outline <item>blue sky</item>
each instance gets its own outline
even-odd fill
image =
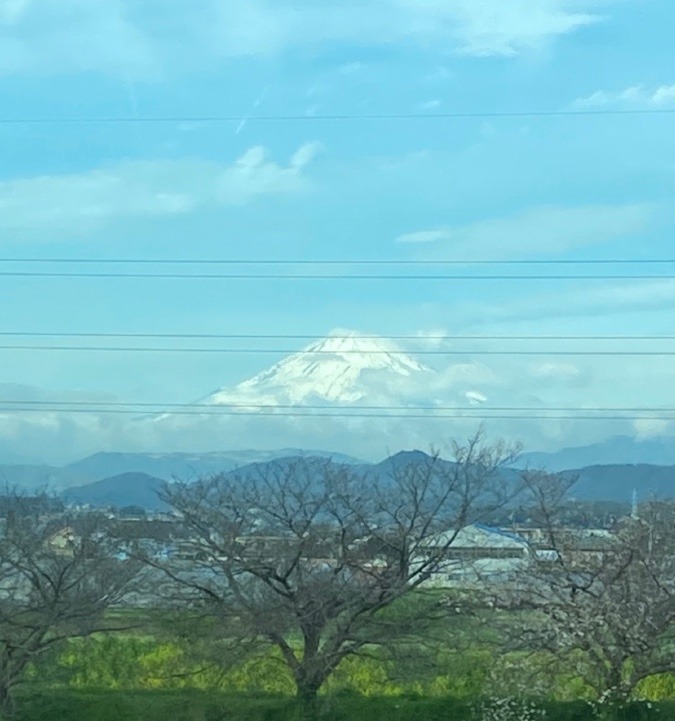
[[[0,0],[0,115],[3,119],[172,118],[234,117],[227,122],[7,123],[0,125],[0,240],[3,257],[334,259],[522,259],[665,258],[673,256],[675,150],[672,115],[572,115],[552,117],[489,117],[489,113],[675,109],[674,6],[667,0],[379,0],[331,3],[243,0]],[[483,282],[233,281],[4,278],[0,290],[5,331],[297,333],[321,337],[339,326],[381,335],[440,333],[603,334],[672,334],[675,282],[668,280]],[[53,393],[109,393],[121,399],[178,402],[196,399],[218,386],[239,382],[278,357],[80,354],[0,351],[0,384],[22,384]],[[549,400],[661,404],[674,376],[664,359],[580,360],[586,385],[578,398],[562,381]],[[486,113],[470,119],[321,120],[327,114],[390,114]],[[255,116],[300,116],[296,121],[259,122]]]

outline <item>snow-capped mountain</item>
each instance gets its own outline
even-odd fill
[[[467,360],[454,364],[440,363],[440,369],[431,368],[391,340],[353,331],[336,330],[328,336],[290,355],[268,369],[236,385],[222,388],[201,399],[185,414],[171,411],[138,419],[138,437],[152,437],[154,448],[170,442],[175,450],[208,450],[206,445],[225,444],[229,448],[245,445],[252,447],[323,447],[364,458],[379,455],[393,444],[424,446],[447,440],[450,423],[458,434],[462,416],[449,417],[448,410],[479,407],[491,400],[496,387],[493,371],[479,363]],[[477,424],[475,417],[467,416],[461,433],[470,432]],[[416,347],[438,347],[421,337]],[[439,415],[425,412],[439,408]],[[196,406],[204,407],[203,412],[197,411]]]
[[[103,410],[84,414],[54,413],[47,408],[42,415],[17,415],[4,410],[0,422],[0,460],[7,463],[21,443],[27,465],[0,468],[0,474],[25,486],[72,485],[94,478],[90,473],[83,480],[77,468],[55,466],[72,461],[75,447],[82,456],[101,451],[125,450],[126,454],[104,454],[105,475],[136,471],[159,477],[224,470],[230,460],[236,465],[247,462],[240,452],[230,459],[231,449],[251,448],[256,455],[270,448],[320,448],[372,460],[398,448],[443,447],[449,439],[469,437],[483,420],[494,437],[526,442],[529,447],[556,451],[561,445],[578,446],[580,438],[589,448],[562,451],[567,460],[539,455],[524,458],[530,464],[556,469],[579,468],[598,462],[672,464],[673,426],[645,418],[613,418],[610,426],[598,413],[598,424],[580,424],[573,415],[559,417],[558,407],[583,408],[590,405],[588,390],[594,390],[593,404],[613,403],[615,380],[612,376],[604,385],[580,362],[583,383],[565,367],[559,376],[548,373],[557,366],[509,358],[482,359],[481,346],[421,334],[402,347],[390,340],[353,331],[338,331],[292,354],[267,370],[235,385],[221,388],[197,403],[175,404],[160,413],[108,417],[105,412],[106,399],[96,398],[90,402]],[[434,351],[434,369],[417,359],[414,348]],[[642,404],[638,388],[630,402]],[[607,441],[610,430],[623,437]],[[5,387],[5,398],[12,399],[12,388]],[[126,467],[127,455],[133,456],[133,467]],[[40,391],[35,400],[51,397]],[[170,450],[169,457],[155,451]],[[605,381],[598,367],[597,378]],[[71,449],[64,458],[64,445]],[[35,456],[36,446],[44,455]]]
[[[370,404],[403,399],[414,400],[419,388],[432,386],[436,372],[416,360],[391,341],[350,331],[336,331],[329,336],[288,357],[265,371],[231,388],[222,388],[201,401],[216,405],[244,404],[287,405],[329,404],[344,405],[363,403]]]

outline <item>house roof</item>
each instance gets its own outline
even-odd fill
[[[482,524],[475,524],[456,530],[452,529],[438,535],[429,540],[428,545],[443,546],[449,544],[453,547],[463,547],[468,548],[472,547],[489,548],[522,548],[528,545],[525,539],[515,534]]]

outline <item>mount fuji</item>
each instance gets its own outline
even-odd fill
[[[429,394],[438,383],[438,373],[409,355],[391,341],[351,331],[334,331],[331,335],[295,353],[263,372],[231,388],[221,388],[200,402],[211,405],[264,406],[348,406],[357,404],[402,405],[417,403],[434,404]],[[477,396],[476,392],[467,389],[465,400]]]
[[[45,484],[62,488],[129,472],[142,472],[158,478],[189,477],[223,471],[248,463],[295,455],[317,455],[374,461],[400,448],[443,448],[450,439],[472,436],[481,420],[490,419],[489,434],[515,441],[528,439],[528,449],[543,445],[547,452],[524,454],[522,465],[562,470],[609,463],[667,465],[675,464],[675,436],[661,433],[655,438],[637,435],[628,416],[622,426],[611,425],[622,434],[608,438],[610,427],[601,426],[591,437],[572,417],[566,420],[541,415],[560,404],[587,406],[588,381],[580,384],[565,366],[559,378],[550,376],[551,365],[544,366],[547,373],[542,376],[540,364],[505,361],[482,362],[480,350],[469,353],[429,337],[412,337],[404,349],[391,340],[350,330],[336,330],[245,381],[218,389],[195,403],[175,404],[158,414],[140,414],[129,421],[91,415],[59,416],[45,412],[50,423],[22,421],[20,433],[13,431],[7,446],[13,451],[22,432],[32,448],[49,446],[54,457],[27,456],[23,466],[0,466],[2,480],[33,487]],[[441,360],[436,369],[420,361],[409,348],[434,349],[440,357],[456,352],[454,361]],[[62,438],[71,438],[75,429],[84,460],[61,459]],[[503,408],[532,408],[532,414],[492,416],[491,411]],[[581,437],[586,445],[575,443]]]
[[[135,424],[137,439],[150,439],[151,447],[169,447],[176,452],[205,452],[214,447],[267,449],[272,448],[325,448],[355,457],[373,459],[392,447],[427,447],[447,439],[451,433],[468,432],[477,425],[475,417],[462,414],[459,409],[480,408],[497,390],[492,371],[480,363],[468,360],[436,369],[427,365],[392,340],[351,330],[336,330],[326,336],[289,355],[267,369],[235,385],[223,387],[189,405],[187,412],[167,410],[156,415],[139,417]],[[423,337],[411,338],[417,348],[437,348],[437,343]],[[437,408],[446,411],[458,408],[457,417],[433,412]],[[414,408],[425,413],[410,413]]]

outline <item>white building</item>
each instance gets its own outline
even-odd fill
[[[513,533],[481,524],[474,524],[456,531],[450,530],[427,541],[424,545],[429,548],[429,553],[424,555],[434,557],[439,555],[441,560],[433,564],[423,585],[436,588],[478,585],[484,583],[507,582],[517,576],[519,572],[525,568],[530,558],[530,547],[525,539]],[[425,563],[421,553],[418,563]],[[413,569],[416,564],[413,560]]]

